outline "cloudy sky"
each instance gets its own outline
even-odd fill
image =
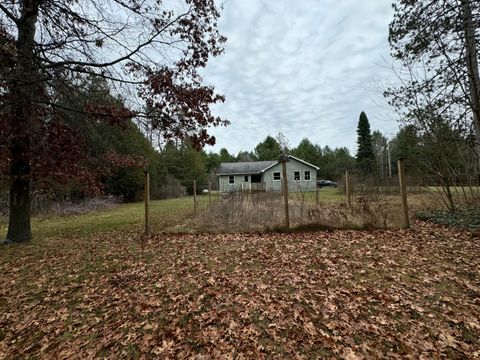
[[[224,55],[211,60],[204,74],[205,81],[215,86],[217,91],[226,95],[226,102],[213,108],[214,113],[230,120],[231,126],[212,130],[217,139],[217,145],[210,149],[216,151],[223,147],[236,154],[239,150],[251,150],[269,134],[275,135],[281,132],[288,138],[291,146],[296,146],[301,139],[306,137],[322,146],[328,145],[334,147],[347,146],[354,155],[356,148],[356,127],[359,114],[363,109],[367,113],[373,130],[378,129],[391,136],[398,127],[395,114],[390,111],[375,90],[379,81],[388,82],[389,75],[384,65],[389,58],[388,35],[388,26],[393,14],[389,0],[225,0],[219,29],[228,37]]]

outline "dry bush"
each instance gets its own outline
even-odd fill
[[[242,193],[231,193],[223,196],[212,204],[212,206],[201,209],[197,217],[195,225],[198,227],[215,231],[252,231],[261,230],[267,227],[276,227],[283,223],[284,215],[282,197],[281,193],[266,192]]]
[[[179,180],[172,176],[173,175],[168,174],[165,179],[165,183],[160,186],[157,190],[155,190],[153,194],[154,198],[164,199],[177,198],[187,195],[186,187],[181,184]]]
[[[381,228],[393,228],[402,226],[401,209],[401,203],[385,196],[358,196],[352,200],[352,205],[349,209],[345,203],[330,204],[325,204],[321,203],[318,205],[311,204],[307,212],[307,217],[296,218],[300,225],[316,225],[320,227],[348,229]]]
[[[301,196],[289,201],[290,224],[292,228],[310,226],[322,228],[360,229],[367,228],[389,228],[400,227],[402,223],[401,205],[398,197],[377,195],[355,197],[350,208],[343,202],[317,204]],[[224,196],[209,207],[202,208],[192,225],[198,230],[219,232],[242,231],[259,231],[284,227],[285,222],[283,197],[281,193],[233,193]]]

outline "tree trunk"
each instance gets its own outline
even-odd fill
[[[9,149],[11,158],[10,177],[10,205],[9,224],[6,242],[22,242],[31,240],[30,209],[30,173],[31,151],[31,134],[33,111],[33,98],[36,86],[35,81],[36,75],[34,57],[34,41],[39,2],[39,0],[25,0],[22,4],[21,16],[17,23],[18,34],[16,46],[18,58],[11,89],[12,101],[12,107],[10,119],[10,127],[12,134]]]
[[[451,190],[451,186],[449,181],[446,177],[444,180],[444,188],[447,199],[447,201],[448,207],[451,212],[454,212],[456,209]]]
[[[477,158],[480,159],[480,155],[479,151],[480,147],[480,82],[479,67],[477,57],[477,52],[475,31],[470,0],[461,0],[463,16],[463,24],[465,35],[466,61],[469,81],[470,97],[473,115],[474,126],[476,138]]]

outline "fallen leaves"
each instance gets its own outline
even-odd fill
[[[478,239],[471,233],[421,224],[415,231],[394,230],[367,232],[344,231],[288,234],[169,235],[153,236],[138,243],[135,233],[114,233],[98,235],[91,238],[50,239],[45,244],[1,249],[0,264],[0,354],[7,358],[43,357],[50,358],[243,358],[338,358],[346,359],[390,358],[473,358],[480,353],[480,264]]]

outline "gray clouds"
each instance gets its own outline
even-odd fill
[[[225,147],[234,154],[240,150],[250,150],[269,134],[275,135],[281,130],[294,146],[305,136],[320,145],[347,146],[354,153],[356,146],[356,126],[360,112],[365,109],[373,128],[388,133],[394,132],[397,127],[395,115],[376,103],[381,102],[377,95],[365,89],[378,81],[387,79],[389,75],[382,66],[382,57],[389,57],[388,36],[388,25],[393,13],[389,1],[369,0],[360,1],[356,0],[230,0],[225,5],[219,28],[228,38],[224,55],[212,59],[204,73],[205,81],[214,85],[219,92],[226,95],[226,102],[213,108],[214,113],[230,120],[231,126],[212,130],[218,141],[213,151]]]

